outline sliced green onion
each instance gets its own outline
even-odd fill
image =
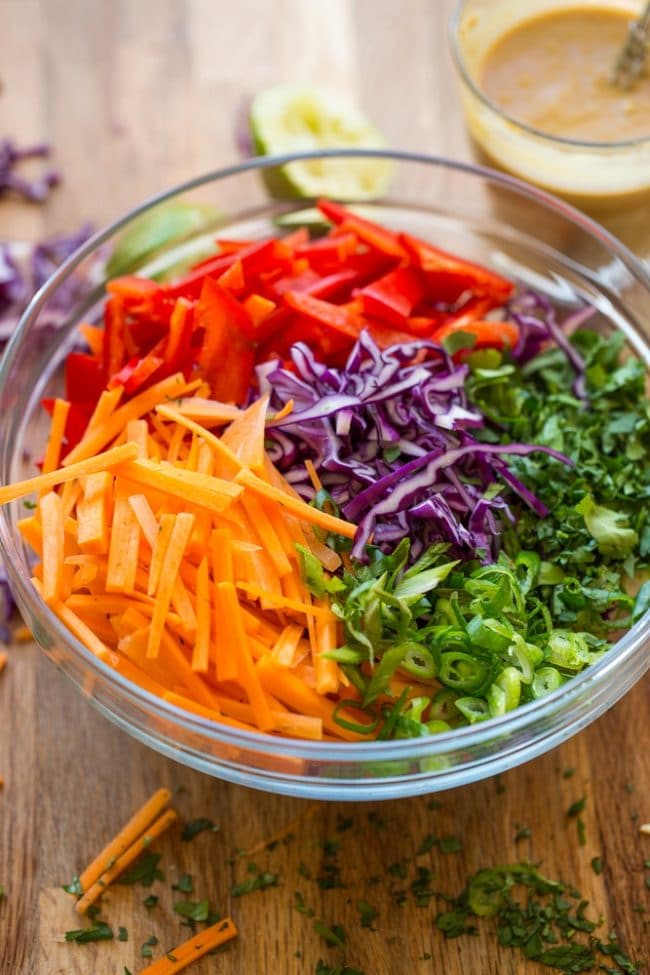
[[[538,699],[547,695],[558,689],[564,682],[565,680],[558,670],[552,667],[544,667],[537,671],[531,685],[531,692],[534,698]]]
[[[514,667],[507,667],[499,675],[488,692],[488,703],[491,716],[501,715],[517,707],[520,701],[522,677],[519,670]]]
[[[507,655],[519,672],[520,678],[524,683],[530,684],[534,676],[535,669],[544,658],[544,654],[542,650],[533,644],[526,642],[519,634],[515,634],[511,644],[508,648]]]
[[[327,651],[320,655],[324,658],[334,660],[342,664],[359,665],[367,658],[367,654],[360,650],[355,650],[345,645],[344,646]]]
[[[515,632],[510,625],[503,621],[492,618],[484,618],[480,616],[474,616],[467,625],[467,633],[472,644],[495,653],[500,653],[506,651],[512,640]]]
[[[515,567],[517,571],[517,578],[521,589],[524,594],[528,594],[529,592],[536,584],[541,564],[541,558],[537,553],[529,551],[521,551],[517,556],[515,562]]]
[[[435,734],[446,732],[451,730],[451,726],[447,722],[440,720],[427,721],[426,725],[430,733]]]
[[[488,675],[488,667],[482,662],[476,659],[469,654],[458,651],[442,653],[439,677],[442,683],[460,691],[474,691],[483,685]]]
[[[456,707],[471,725],[472,724],[482,721],[490,717],[489,707],[487,703],[483,698],[467,697],[457,698],[455,703]]]
[[[441,688],[433,697],[429,711],[429,716],[430,720],[437,720],[446,722],[459,716],[456,706],[458,694],[450,688]]]
[[[406,649],[400,668],[416,678],[426,680],[431,680],[437,676],[437,669],[434,657],[430,650],[421,644],[415,643],[410,643],[405,645]]]
[[[404,689],[389,711],[384,713],[384,723],[378,736],[378,740],[385,740],[390,738],[404,707],[408,694],[408,687]]]
[[[380,661],[375,667],[371,678],[365,690],[363,701],[364,706],[370,704],[385,690],[388,683],[398,667],[401,663],[405,653],[407,645],[398,645],[385,651]]]
[[[365,711],[359,706],[359,702],[354,700],[342,700],[337,703],[332,713],[332,719],[342,727],[350,731],[364,735],[370,734],[376,729],[380,718],[370,711]],[[369,723],[356,722],[352,720],[342,717],[339,713],[342,708],[350,708],[358,711],[362,711],[374,719]]]
[[[409,702],[408,707],[404,712],[404,717],[414,721],[421,722],[422,720],[422,715],[431,702],[429,697],[420,696],[412,698]]]

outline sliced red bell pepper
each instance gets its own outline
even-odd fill
[[[156,372],[160,369],[164,362],[163,357],[150,353],[140,358],[134,357],[117,373],[109,380],[108,388],[112,389],[121,385],[128,396],[140,391]]]
[[[66,398],[72,403],[79,402],[96,401],[105,387],[103,366],[99,359],[87,353],[71,352],[67,357],[65,363],[65,380]]]
[[[429,298],[434,301],[439,301],[453,304],[467,291],[476,297],[491,297],[500,305],[509,298],[514,289],[514,283],[484,267],[459,258],[406,233],[401,233],[400,240],[415,264],[426,274],[429,290]]]
[[[322,273],[326,273],[341,267],[349,257],[357,251],[359,241],[355,233],[350,232],[335,236],[328,235],[295,248],[295,257],[300,258],[306,258],[312,268]]]
[[[205,279],[196,310],[196,325],[204,331],[198,358],[198,363],[216,399],[226,402],[242,403],[248,393],[255,356],[254,340],[255,335],[250,316],[237,299],[210,277]]]
[[[176,302],[170,321],[169,329],[165,343],[163,357],[165,365],[170,374],[179,371],[186,371],[191,365],[192,350],[191,343],[194,321],[194,305],[185,298],[179,298]]]
[[[404,330],[392,326],[384,321],[373,319],[366,319],[364,326],[368,331],[378,346],[382,349],[394,344],[409,344],[417,340],[417,337]]]
[[[433,333],[431,340],[439,344],[451,335],[460,332],[465,332],[474,336],[476,340],[474,348],[478,349],[487,348],[503,349],[505,347],[514,348],[520,336],[520,329],[515,323],[506,320],[502,321],[483,320],[483,321],[450,322],[442,326]]]
[[[362,288],[359,293],[365,312],[401,329],[405,327],[407,320],[414,308],[422,299],[425,293],[425,288],[420,275],[417,270],[407,267],[398,267],[384,276]]]
[[[241,295],[246,289],[246,281],[241,260],[237,258],[217,279],[221,286],[227,288],[234,294]]]
[[[107,300],[104,311],[104,327],[102,359],[104,382],[108,381],[123,365],[127,356],[125,340],[125,319],[123,301],[117,296],[112,296]]]
[[[357,338],[363,327],[363,319],[343,306],[338,306],[303,292],[287,292],[284,296],[285,303],[291,308],[328,330],[332,330],[353,339]]]
[[[153,280],[135,275],[123,275],[107,282],[106,289],[109,293],[119,296],[124,300],[145,304],[149,304],[154,296],[158,294],[160,290],[160,286]]]
[[[318,209],[333,223],[341,227],[342,232],[351,232],[373,249],[395,258],[405,259],[409,256],[398,236],[382,226],[355,214],[340,204],[327,200],[318,200]]]

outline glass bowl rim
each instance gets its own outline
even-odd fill
[[[448,27],[448,36],[452,57],[458,73],[471,92],[488,108],[501,118],[520,131],[544,141],[549,145],[566,148],[607,152],[611,150],[628,149],[650,146],[650,131],[647,135],[626,139],[606,142],[577,139],[553,134],[539,129],[511,115],[490,98],[474,80],[468,70],[461,49],[459,35],[464,9],[469,0],[458,0],[450,17]]]
[[[215,742],[273,755],[280,753],[309,760],[372,761],[425,757],[462,747],[466,748],[523,728],[560,710],[568,714],[587,686],[601,685],[609,679],[610,672],[635,655],[650,629],[650,610],[598,661],[548,695],[498,717],[432,735],[393,741],[323,742],[294,739],[234,728],[182,709],[164,700],[129,680],[97,657],[78,640],[39,597],[27,578],[17,571],[7,552],[0,532],[0,551],[4,555],[10,577],[22,600],[68,650],[82,659],[92,672],[125,694],[127,699],[138,706],[145,705],[150,713]],[[173,197],[242,173],[285,165],[292,162],[326,158],[373,158],[432,166],[490,180],[553,211],[601,242],[607,250],[617,256],[636,280],[650,292],[650,273],[633,253],[605,229],[578,210],[549,193],[523,181],[487,167],[427,154],[396,150],[352,149],[332,149],[319,151],[257,157],[200,175],[152,196],[94,234],[57,269],[30,302],[6,348],[0,364],[0,390],[4,384],[15,349],[49,297],[83,260],[136,217]],[[0,514],[7,529],[9,519],[5,508]],[[299,204],[301,199],[286,201]]]

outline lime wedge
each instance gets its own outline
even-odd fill
[[[307,87],[282,84],[264,90],[253,99],[250,112],[250,126],[256,152],[262,156],[334,148],[383,148],[387,144],[379,130],[361,113],[340,97]],[[368,159],[323,159],[298,161],[262,172],[268,189],[275,198],[307,198],[327,196],[342,200],[367,200],[379,198],[387,191],[393,167],[388,160]]]

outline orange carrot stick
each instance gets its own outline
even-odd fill
[[[208,562],[207,557],[203,557],[199,565],[196,578],[197,586],[196,602],[197,606],[197,619],[196,638],[194,646],[191,666],[193,670],[204,673],[208,672],[211,627],[210,622],[211,611]]]
[[[145,832],[123,853],[115,859],[112,865],[101,874],[97,881],[87,888],[76,903],[75,907],[78,913],[84,914],[88,909],[105,891],[108,886],[142,853],[149,847],[153,840],[163,833],[177,818],[176,812],[172,809],[165,812],[146,828]]]
[[[309,505],[300,499],[296,498],[282,490],[267,483],[247,469],[242,469],[235,477],[235,482],[244,486],[264,498],[268,499],[281,505],[302,520],[320,527],[326,531],[338,534],[348,538],[354,538],[356,526],[352,524]]]
[[[114,837],[85,869],[79,877],[81,887],[84,892],[96,882],[103,873],[113,865],[115,860],[123,854],[146,830],[149,826],[160,814],[171,799],[171,792],[167,789],[163,788],[156,791],[136,812]]]
[[[191,964],[195,960],[237,936],[238,932],[234,923],[230,918],[226,918],[201,932],[168,953],[163,957],[141,971],[139,975],[175,975]]]
[[[68,401],[57,398],[54,403],[49,434],[42,465],[42,473],[48,473],[56,469],[59,465],[63,438],[70,405]]]
[[[138,450],[136,445],[127,443],[81,460],[78,462],[45,474],[37,475],[31,478],[0,487],[0,505],[32,493],[48,490],[59,484],[74,480],[85,475],[105,470],[110,470],[121,464],[131,461],[137,456]],[[64,463],[68,463],[69,454]]]
[[[42,546],[43,584],[42,595],[44,600],[50,604],[59,599],[62,591],[63,575],[64,541],[64,527],[63,514],[60,496],[53,491],[49,491],[41,496],[39,503],[39,510],[42,528]]]
[[[191,532],[194,524],[194,515],[190,513],[181,513],[176,515],[166,551],[163,559],[160,578],[156,594],[156,602],[152,619],[147,652],[148,658],[154,658],[158,655],[162,634],[170,603],[174,586]]]

